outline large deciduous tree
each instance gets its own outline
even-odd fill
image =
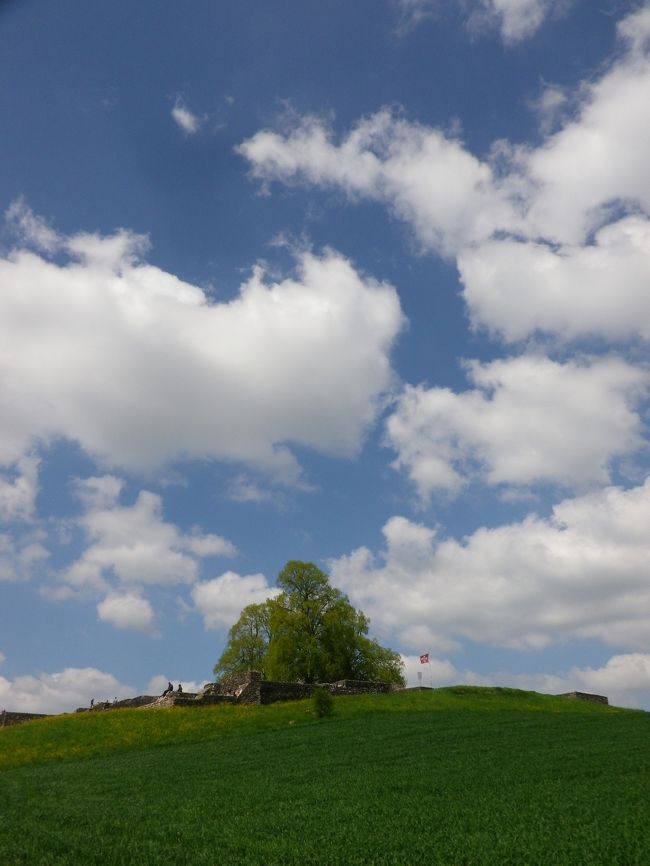
[[[330,585],[328,576],[312,563],[290,561],[279,574],[277,584],[282,591],[279,595],[261,604],[247,606],[230,630],[228,643],[214,669],[216,676],[222,677],[252,669],[261,670],[268,679],[307,682],[331,682],[339,679],[380,680],[398,684],[404,684],[403,665],[399,654],[382,646],[368,636],[369,620],[362,612],[355,609],[344,594]]]

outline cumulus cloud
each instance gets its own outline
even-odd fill
[[[200,130],[205,118],[197,115],[191,111],[182,99],[177,98],[171,111],[171,115],[176,124],[188,135],[196,134]]]
[[[393,379],[389,355],[403,321],[395,289],[359,274],[348,260],[331,250],[319,255],[299,253],[296,276],[272,284],[259,267],[229,303],[211,303],[201,290],[141,260],[144,239],[121,231],[110,238],[82,234],[66,240],[70,261],[62,266],[23,248],[0,260],[0,371],[5,383],[0,401],[0,462],[16,461],[33,443],[61,436],[77,441],[90,454],[114,466],[148,470],[174,459],[196,457],[243,461],[292,484],[300,480],[300,469],[287,443],[299,443],[333,455],[353,455]]]
[[[364,546],[331,563],[331,582],[348,593],[352,601],[367,612],[376,628],[414,650],[445,648],[445,642],[461,639],[514,648],[539,648],[569,639],[594,638],[628,649],[646,653],[650,648],[650,588],[647,577],[650,548],[647,530],[650,519],[650,478],[641,486],[627,490],[615,486],[558,503],[548,519],[529,514],[524,520],[492,529],[480,528],[462,540],[437,538],[436,530],[401,517],[391,518],[382,529],[387,547],[377,556]]]
[[[614,357],[578,362],[556,363],[542,356],[526,355],[482,364],[474,361],[467,366],[468,379],[476,388],[457,394],[447,389],[406,386],[386,424],[386,442],[399,454],[393,466],[406,471],[424,500],[436,489],[454,493],[475,476],[490,484],[527,485],[542,481],[577,487],[609,481],[609,466],[613,458],[633,451],[642,445],[641,422],[633,407],[647,389],[650,373]]]
[[[38,469],[40,462],[36,457],[23,457],[16,462],[16,471],[14,477],[10,477],[0,474],[0,521],[30,520],[34,515],[36,496],[38,492]]]
[[[97,612],[100,620],[107,622],[120,629],[130,629],[152,633],[152,627],[154,619],[154,612],[149,602],[137,593],[131,592],[110,594],[97,605]]]
[[[613,705],[650,709],[650,655],[642,653],[631,653],[612,656],[602,668],[582,668],[575,666],[566,671],[556,674],[520,675],[511,679],[512,685],[557,694],[572,691],[580,691],[605,695]]]
[[[526,218],[526,232],[531,238],[540,237],[559,243],[574,244],[584,242],[594,230],[609,222],[610,214],[637,208],[650,212],[650,170],[646,156],[650,143],[650,120],[645,110],[650,92],[650,59],[628,39],[629,51],[599,79],[583,88],[582,101],[575,116],[538,148],[519,154],[532,185]]]
[[[0,707],[17,712],[52,713],[69,712],[80,706],[88,707],[92,697],[97,701],[129,698],[135,696],[136,692],[132,687],[121,683],[112,675],[93,668],[68,668],[58,673],[41,673],[36,676],[20,676],[10,680],[0,676]]]
[[[236,622],[243,608],[248,605],[261,603],[278,594],[280,590],[268,584],[265,575],[259,574],[242,576],[230,571],[212,580],[198,583],[192,589],[191,594],[195,605],[202,615],[206,629],[228,628]]]
[[[563,691],[583,691],[607,695],[612,704],[650,709],[650,655],[641,653],[633,653],[614,656],[601,668],[583,668],[573,667],[559,678],[559,682],[553,678],[546,684],[554,690]]]
[[[462,252],[458,260],[459,271],[465,287],[464,293],[473,323],[484,326],[509,341],[519,340],[536,331],[555,333],[566,339],[602,334],[616,340],[638,336],[650,340],[650,220],[640,217],[628,217],[602,228],[596,233],[593,244],[555,248],[547,244],[509,240],[488,242]]]
[[[410,122],[391,111],[382,110],[360,122],[337,143],[330,127],[319,118],[307,117],[285,135],[269,130],[261,130],[240,146],[239,151],[250,163],[253,176],[262,180],[341,187],[350,197],[366,197],[385,204],[399,217],[411,225],[423,247],[450,255],[465,244],[487,238],[497,224],[514,229],[518,218],[506,195],[499,194],[498,183],[490,166],[470,154],[459,140],[442,131]]]
[[[82,556],[60,574],[61,579],[69,588],[82,589],[109,590],[115,578],[121,586],[134,587],[193,583],[198,577],[199,558],[209,556],[232,556],[237,551],[230,541],[213,534],[201,534],[196,530],[190,534],[182,534],[175,525],[164,521],[161,496],[142,490],[133,505],[121,505],[118,500],[122,482],[112,476],[81,480],[77,485],[87,509],[77,521],[89,542]],[[99,617],[121,627],[148,628],[152,620],[151,607],[136,592],[121,592],[109,595],[98,607]]]
[[[394,111],[383,110],[360,121],[338,141],[328,123],[306,116],[288,131],[260,130],[238,148],[251,166],[252,175],[267,184],[273,181],[342,189],[352,200],[363,198],[382,203],[411,228],[422,249],[457,258],[473,325],[487,327],[506,340],[519,340],[541,329],[568,339],[599,334],[607,338],[648,337],[648,249],[650,201],[650,114],[646,109],[650,96],[650,14],[647,4],[618,24],[623,50],[596,80],[582,82],[573,95],[548,85],[542,107],[547,114],[562,105],[566,110],[557,131],[547,122],[545,138],[537,148],[496,141],[487,160],[473,155],[456,135],[409,121]],[[512,37],[557,5],[536,0],[491,0],[482,4],[483,10],[499,17]]]
[[[470,670],[461,670],[448,660],[431,657],[430,665],[420,665],[419,656],[403,656],[407,684],[414,686],[419,684],[418,672],[422,673],[422,685],[437,687],[460,684],[509,687],[535,691],[545,694],[559,694],[576,691],[605,695],[612,705],[636,708],[650,709],[650,654],[632,653],[612,656],[602,668],[582,668],[575,666],[558,673],[522,673],[514,674],[502,671],[489,674],[479,674]]]
[[[219,556],[234,556],[237,552],[235,547],[232,543],[220,536],[213,534],[202,534],[199,528],[195,528],[190,535],[185,535],[183,543],[187,550],[198,557]]]

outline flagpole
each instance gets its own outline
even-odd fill
[[[430,658],[431,653],[428,651],[420,655],[420,664],[427,664],[429,668],[430,680],[430,685],[433,690],[433,679]],[[418,677],[421,686],[421,673],[418,673]]]

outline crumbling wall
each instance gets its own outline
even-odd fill
[[[220,695],[229,697],[238,703],[247,703],[260,704],[260,685],[262,681],[262,674],[258,671],[247,671],[241,673],[222,678],[221,680],[204,688],[202,695]],[[199,696],[200,701],[203,696]]]
[[[312,696],[314,688],[319,687],[324,689],[335,695],[351,695],[385,693],[391,692],[394,688],[388,683],[375,681],[341,680],[331,683],[312,684],[292,682],[262,681],[260,685],[260,704],[268,704],[281,701],[299,700],[308,698]]]
[[[207,703],[206,698],[210,695],[230,696],[238,703],[260,704],[264,705],[282,701],[302,700],[311,697],[316,684],[264,680],[261,673],[257,671],[248,671],[227,678],[205,687],[197,701]],[[336,695],[348,695],[372,693],[388,693],[394,689],[393,685],[383,682],[373,682],[353,680],[341,680],[333,683],[317,684]]]
[[[172,695],[170,705],[177,706],[197,706],[233,703],[237,700],[231,695],[222,694],[217,690],[210,690],[207,686],[200,694],[185,693]],[[210,685],[219,685],[215,683]]]
[[[260,671],[247,671],[205,685],[200,693],[179,693],[175,691],[167,695],[155,697],[146,695],[114,702],[101,702],[94,705],[92,711],[130,707],[146,708],[189,707],[229,703],[263,705],[284,701],[301,700],[312,696],[315,685],[306,683],[269,681],[264,679]],[[353,680],[342,680],[329,684],[318,684],[335,695],[353,695],[371,693],[387,693],[393,691],[396,687],[384,682],[373,682]],[[89,712],[91,708],[79,708],[76,712]]]
[[[135,708],[143,706],[156,700],[156,696],[141,695],[136,697],[122,700],[113,703],[111,707],[124,708]]]
[[[286,701],[299,700],[311,697],[313,692],[314,686],[310,684],[292,682],[262,681],[260,684],[260,698],[259,703],[264,704],[269,704],[282,701]]]
[[[608,698],[605,696],[574,691],[573,692],[565,693],[558,695],[560,697],[588,701],[601,704],[608,705]]]
[[[348,695],[387,693],[397,690],[401,690],[401,687],[397,687],[389,683],[381,681],[365,681],[345,679],[329,684],[324,684],[324,688],[328,689],[333,694],[343,694]]]
[[[49,714],[42,714],[18,712],[14,712],[3,710],[0,714],[0,727],[6,727],[19,724],[36,719],[47,718]]]
[[[137,708],[150,705],[157,701],[157,697],[148,695],[140,695],[133,698],[124,699],[117,701],[103,701],[95,702],[93,706],[89,707],[80,707],[75,710],[76,713],[93,712],[103,710],[125,708]]]

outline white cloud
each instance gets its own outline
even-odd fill
[[[468,27],[475,32],[481,32],[486,29],[497,28],[505,44],[510,45],[518,43],[532,36],[550,15],[562,13],[569,4],[566,0],[481,0],[472,4],[473,8],[468,20]]]
[[[376,629],[415,650],[444,648],[444,642],[465,638],[481,643],[519,648],[540,648],[557,641],[579,638],[595,638],[630,650],[650,651],[650,588],[648,581],[650,506],[650,477],[642,486],[626,490],[614,486],[559,503],[548,520],[531,514],[520,522],[489,529],[482,527],[461,541],[437,538],[435,530],[395,516],[383,528],[387,548],[377,557],[364,547],[331,563],[331,582],[348,593],[352,601],[369,615]]]
[[[641,422],[633,407],[647,389],[650,374],[613,357],[581,362],[556,363],[544,357],[528,355],[485,363],[469,363],[467,375],[476,388],[459,394],[446,389],[407,386],[400,395],[395,411],[387,420],[386,441],[399,455],[393,466],[406,470],[424,500],[437,488],[454,493],[475,476],[491,484],[526,485],[541,481],[576,487],[609,481],[609,465],[614,457],[635,451],[642,445]]]
[[[650,148],[650,117],[646,109],[650,95],[650,59],[646,54],[650,19],[647,6],[620,23],[619,30],[628,50],[601,78],[581,88],[581,101],[575,115],[535,150],[514,150],[514,170],[503,183],[523,197],[525,216],[519,229],[523,238],[494,240],[460,252],[459,265],[474,325],[485,325],[507,339],[519,339],[536,330],[547,330],[568,338],[597,334],[613,339],[632,336],[648,337],[648,251],[650,247],[650,168],[646,156]]]
[[[225,538],[214,534],[201,534],[200,529],[195,529],[191,535],[185,536],[183,542],[187,550],[199,557],[216,556],[233,556],[237,553],[235,546]]]
[[[488,32],[497,29],[504,43],[512,45],[532,36],[539,28],[549,15],[563,13],[569,4],[566,0],[456,0],[455,4],[463,13],[467,14],[466,25],[473,34]],[[403,26],[413,27],[432,15],[445,9],[448,5],[444,0],[399,0],[403,18]]]
[[[281,494],[261,486],[255,481],[243,475],[239,475],[233,480],[228,494],[230,499],[236,502],[247,503],[259,503],[273,501],[282,504],[284,500]]]
[[[122,585],[139,587],[159,584],[192,583],[198,578],[198,558],[215,555],[232,556],[237,552],[231,542],[214,534],[201,534],[197,529],[188,535],[181,533],[176,526],[163,520],[161,497],[148,491],[141,491],[133,505],[125,506],[117,502],[122,483],[112,476],[93,478],[76,483],[87,509],[78,521],[89,543],[82,556],[60,575],[62,581],[71,588],[108,590],[114,577]],[[101,618],[123,626],[132,614],[135,621],[147,628],[151,621],[150,609],[147,602],[132,593],[117,593],[98,606]]]
[[[555,84],[545,84],[537,98],[530,100],[529,106],[537,113],[541,131],[545,134],[549,134],[557,128],[565,118],[569,103],[568,90]]]
[[[186,134],[191,135],[195,134],[200,130],[205,118],[194,114],[187,106],[182,99],[177,98],[171,112],[171,116],[176,123]]]
[[[600,334],[615,339],[639,336],[650,340],[650,220],[639,217],[627,217],[598,231],[593,244],[553,249],[550,245],[503,240],[485,243],[461,253],[458,263],[473,324],[485,326],[509,341],[519,340],[536,331],[556,333],[567,339]]]
[[[199,693],[207,681],[198,682],[191,680],[183,680],[176,677],[171,677],[161,674],[157,674],[150,679],[148,684],[146,693],[153,696],[161,695],[171,681],[175,687],[180,683],[184,692]]]
[[[279,589],[270,586],[264,575],[260,574],[242,576],[230,571],[212,580],[198,583],[192,588],[191,595],[197,609],[201,612],[206,629],[228,628],[234,624],[245,606],[263,602],[279,593]]]
[[[388,110],[383,110],[358,123],[337,145],[329,127],[319,119],[308,117],[286,135],[267,130],[260,131],[240,146],[239,151],[251,164],[252,175],[264,181],[280,180],[285,183],[307,183],[325,187],[338,185],[351,197],[362,196],[384,203],[399,217],[411,225],[423,247],[451,255],[460,247],[490,236],[496,225],[515,228],[518,219],[505,194],[500,196],[497,182],[490,166],[471,155],[460,141],[441,131],[406,121]]]
[[[521,155],[532,187],[525,229],[530,238],[543,237],[558,243],[575,244],[584,242],[593,231],[609,221],[609,213],[620,213],[620,209],[641,208],[647,213],[650,209],[650,169],[646,155],[650,146],[650,121],[646,108],[650,94],[650,59],[633,52],[614,65],[603,77],[584,89],[583,101],[576,116],[536,149]]]
[[[32,530],[21,533],[0,533],[0,581],[8,581],[29,580],[38,566],[46,560],[50,554],[42,542],[45,540],[45,534],[40,530]]]
[[[338,141],[326,123],[308,116],[286,133],[263,129],[241,145],[238,151],[250,162],[252,174],[261,180],[341,189],[353,200],[360,197],[381,203],[410,226],[422,248],[457,257],[474,326],[486,326],[506,340],[521,339],[540,329],[568,338],[601,335],[607,338],[648,337],[648,261],[650,197],[650,113],[646,110],[650,97],[650,8],[646,5],[618,24],[623,50],[597,79],[579,84],[574,95],[549,85],[541,107],[547,114],[562,104],[566,115],[558,129],[535,148],[495,141],[489,160],[478,159],[451,133],[413,123],[386,109],[364,119]],[[483,10],[500,17],[505,33],[514,37],[558,5],[536,0],[485,0]]]
[[[99,619],[109,623],[120,629],[131,629],[151,633],[154,619],[154,613],[150,604],[147,600],[136,593],[129,592],[127,593],[112,593],[97,605]]]
[[[401,35],[407,34],[425,21],[437,18],[442,11],[442,6],[440,0],[395,0],[399,11],[399,21],[397,29],[397,33]]]
[[[21,457],[16,464],[17,475],[11,479],[0,475],[0,521],[28,520],[32,518],[34,514],[36,497],[38,492],[38,469],[40,462],[36,457]]]
[[[438,687],[460,684],[487,686],[498,686],[516,688],[554,695],[575,691],[604,695],[612,705],[617,706],[650,709],[650,655],[639,653],[612,656],[602,668],[581,668],[575,665],[568,670],[557,673],[521,673],[497,672],[490,674],[481,674],[468,670],[460,670],[449,661],[432,657],[430,665],[420,665],[419,656],[402,656],[408,685],[415,686],[420,683],[417,676],[419,670],[422,674],[422,685]]]
[[[428,663],[424,664],[420,663],[420,655],[401,655],[404,666],[404,671],[407,687],[420,686],[437,688],[448,685],[470,684],[470,680],[464,678],[462,673],[449,660],[436,658],[430,654]],[[423,646],[423,652],[427,651],[425,642]]]
[[[642,55],[650,46],[650,4],[645,0],[636,11],[625,17],[618,25],[618,31],[621,38],[627,43],[632,54],[638,56]]]
[[[560,693],[564,691],[582,691],[606,695],[612,704],[650,709],[650,655],[637,653],[613,656],[601,669],[572,667],[567,673],[562,674],[558,681],[553,678],[549,678],[548,686]]]
[[[43,219],[33,213],[26,203],[23,197],[18,197],[5,212],[5,219],[8,226],[20,240],[22,243],[47,253],[51,253],[58,249],[61,244],[61,238]]]
[[[580,668],[576,666],[558,674],[544,674],[505,676],[500,677],[510,681],[515,687],[528,688],[555,694],[578,691],[603,695],[607,697],[612,705],[650,709],[650,655],[638,653],[613,656],[602,668]]]
[[[113,475],[92,476],[84,479],[76,478],[73,483],[76,494],[87,509],[101,509],[114,507],[125,484],[122,480]]]
[[[37,676],[20,676],[10,680],[0,676],[0,707],[17,712],[52,713],[69,712],[80,706],[88,707],[93,697],[96,702],[106,700],[121,699],[135,696],[136,692],[132,687],[122,684],[112,675],[93,668],[68,668],[55,674],[42,673]]]
[[[0,261],[0,373],[6,382],[0,402],[0,461],[11,462],[23,454],[34,441],[62,436],[79,442],[88,453],[114,466],[148,470],[173,459],[197,457],[244,461],[289,483],[298,483],[301,472],[287,444],[293,442],[331,454],[353,455],[393,379],[389,354],[403,321],[395,289],[358,273],[349,261],[331,250],[318,256],[305,252],[298,256],[297,276],[270,284],[259,267],[230,303],[211,303],[201,290],[137,259],[143,248],[142,238],[123,232],[109,238],[81,234],[66,242],[74,258],[65,267],[21,249]]]

